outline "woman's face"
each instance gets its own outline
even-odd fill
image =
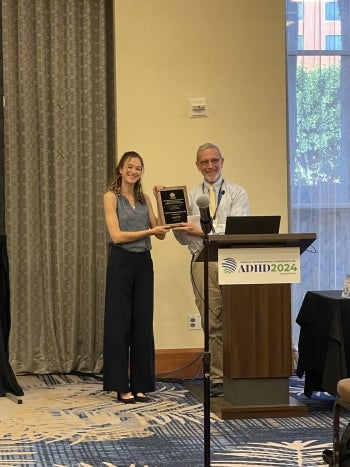
[[[124,164],[119,170],[120,173],[124,182],[130,184],[134,184],[141,179],[143,169],[141,160],[136,157],[132,157],[127,160],[126,160]]]

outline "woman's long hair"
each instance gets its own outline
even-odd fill
[[[114,176],[108,190],[120,195],[121,191],[122,177],[120,173],[120,169],[122,169],[127,162],[132,158],[138,158],[141,164],[142,171],[140,176],[142,176],[144,169],[144,163],[142,158],[137,152],[133,151],[128,151],[124,153],[115,169]],[[141,178],[135,183],[134,190],[135,199],[143,203],[145,202],[144,196],[142,188]]]

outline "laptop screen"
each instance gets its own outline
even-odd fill
[[[277,215],[267,216],[228,216],[226,220],[226,225],[225,234],[275,234],[279,233],[279,231],[281,216]]]

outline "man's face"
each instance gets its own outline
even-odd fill
[[[216,182],[221,176],[221,172],[223,165],[224,160],[216,148],[209,148],[200,152],[197,159],[196,164],[198,169],[202,174],[204,178],[208,183],[212,184]]]

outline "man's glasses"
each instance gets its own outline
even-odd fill
[[[214,165],[218,165],[221,161],[221,159],[217,158],[214,159],[198,161],[198,164],[203,168],[205,168],[209,166],[209,164]]]

